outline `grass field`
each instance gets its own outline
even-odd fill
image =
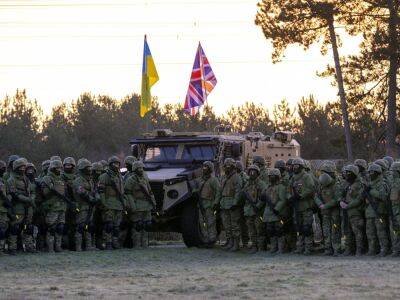
[[[327,258],[320,256],[305,257],[292,255],[270,256],[264,253],[249,256],[243,252],[234,254],[225,252],[219,249],[188,249],[181,245],[151,247],[147,250],[131,250],[84,252],[80,253],[68,252],[57,254],[47,254],[8,256],[0,256],[0,299],[44,299],[49,298],[82,299],[99,299],[164,298],[168,299],[185,298],[245,298],[249,299],[270,297],[280,299],[398,299],[400,294],[400,259],[384,258]]]

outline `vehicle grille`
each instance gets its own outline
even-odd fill
[[[164,183],[162,182],[150,182],[150,184],[151,188],[156,200],[156,207],[157,211],[161,211],[163,206],[164,191],[163,187]]]

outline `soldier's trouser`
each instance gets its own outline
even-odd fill
[[[21,236],[21,240],[23,245],[24,245],[26,250],[34,250],[36,247],[33,236],[34,231],[34,227],[32,224],[33,210],[30,206],[26,211],[26,215],[17,215],[15,220],[10,222],[9,237],[9,250],[17,250],[17,246],[18,236]]]
[[[249,240],[248,231],[246,222],[246,218],[243,213],[243,209],[242,208],[241,215],[240,224],[241,234],[241,238],[243,246],[246,246],[248,244]]]
[[[277,250],[278,244],[280,245],[280,251],[284,251],[285,242],[286,238],[285,233],[286,235],[286,225],[284,222],[283,224],[279,221],[275,221],[273,222],[268,222],[265,224],[266,230],[267,235],[270,237],[271,246],[271,250]]]
[[[267,236],[265,224],[260,216],[256,216],[255,220],[255,224],[257,233],[257,244],[260,250],[266,250],[266,234]]]
[[[93,232],[92,217],[92,213],[88,218],[88,213],[90,213],[90,210],[81,210],[74,215],[73,225],[74,227],[74,233],[75,247],[78,251],[82,249],[83,243],[86,249],[92,249],[92,236]]]
[[[103,231],[102,233],[104,241],[107,244],[113,244],[114,247],[119,247],[119,228],[122,218],[122,211],[119,210],[105,209],[102,212],[102,217]]]
[[[364,244],[364,226],[365,226],[363,218],[358,216],[354,216],[349,218],[349,225],[348,223],[349,229],[344,232],[345,236],[345,248],[347,252],[352,252],[354,248],[354,244],[359,251],[363,250]]]
[[[240,226],[241,208],[236,206],[237,207],[233,207],[230,209],[226,209],[222,210],[222,220],[226,235],[227,239],[236,238],[240,238]]]
[[[368,249],[372,252],[376,251],[376,240],[378,239],[381,251],[388,251],[389,247],[388,231],[387,228],[388,224],[386,218],[382,217],[383,218],[368,218],[366,221],[366,231],[368,243]]]
[[[46,237],[46,241],[47,247],[50,252],[54,251],[54,247],[57,251],[61,249],[62,239],[64,231],[65,219],[65,211],[59,211],[57,212],[49,212],[45,214],[45,223],[47,228]]]
[[[245,219],[248,232],[249,241],[250,241],[252,246],[257,246],[257,233],[256,226],[255,222],[256,216],[246,216]]]
[[[203,219],[199,220],[202,225],[204,221],[205,225],[206,242],[215,242],[217,238],[216,221],[216,217],[214,214],[214,209],[210,207],[211,208],[206,208],[203,210],[204,214]]]
[[[322,227],[324,239],[324,246],[325,250],[332,250],[332,249],[336,252],[340,250],[341,236],[341,226],[340,215],[338,214],[323,214],[322,217]]]
[[[393,216],[394,220],[396,220],[392,223],[393,239],[393,251],[399,253],[400,253],[400,214],[398,214]]]
[[[7,235],[8,225],[9,219],[7,215],[7,213],[0,213],[0,254],[4,251],[5,247],[5,242]]]
[[[132,224],[131,237],[133,245],[133,247],[148,247],[148,229],[151,224],[151,211],[135,211],[135,212],[129,214],[129,219]]]
[[[313,213],[311,209],[301,212],[299,212],[299,224],[295,224],[298,226],[299,230],[299,234],[297,237],[296,247],[298,251],[303,251],[304,249],[308,251],[311,251],[313,246],[313,230],[312,226],[313,222]]]

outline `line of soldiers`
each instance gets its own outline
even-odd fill
[[[223,248],[232,251],[239,251],[241,242],[252,253],[268,249],[269,253],[283,253],[291,251],[297,254],[310,255],[314,250],[314,227],[317,222],[322,228],[324,255],[374,255],[385,256],[391,253],[395,256],[400,256],[400,163],[387,156],[369,164],[365,160],[359,159],[344,167],[341,174],[337,172],[335,164],[326,160],[318,170],[318,176],[312,172],[309,162],[299,158],[277,161],[273,168],[267,168],[263,157],[255,156],[252,164],[245,172],[241,163],[229,158],[224,161],[223,174],[220,178],[215,178],[212,162],[205,162],[203,166],[203,175],[197,190],[200,208],[204,222],[204,233],[210,246],[214,244],[217,238],[216,223],[216,212],[220,212],[227,240]]]
[[[130,232],[130,239],[133,247],[148,247],[148,234],[146,230],[151,226],[151,211],[155,205],[155,200],[151,190],[147,176],[145,176],[143,163],[130,156],[126,157],[124,163],[128,171],[122,176],[120,172],[121,163],[118,157],[112,156],[106,161],[92,163],[83,157],[76,163],[73,157],[67,157],[62,161],[60,157],[54,156],[42,163],[41,173],[37,175],[36,167],[27,160],[16,155],[11,155],[6,163],[0,160],[0,253],[16,254],[18,249],[33,253],[39,250],[51,252],[60,252],[66,248],[78,251],[85,250],[94,250],[98,248],[106,250],[117,249],[127,240],[127,233]],[[124,227],[120,224],[129,224],[130,228]]]

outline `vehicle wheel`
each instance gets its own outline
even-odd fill
[[[197,205],[192,201],[185,205],[182,211],[181,224],[181,229],[184,242],[187,247],[201,247],[205,245],[204,238],[200,228],[199,213]]]

